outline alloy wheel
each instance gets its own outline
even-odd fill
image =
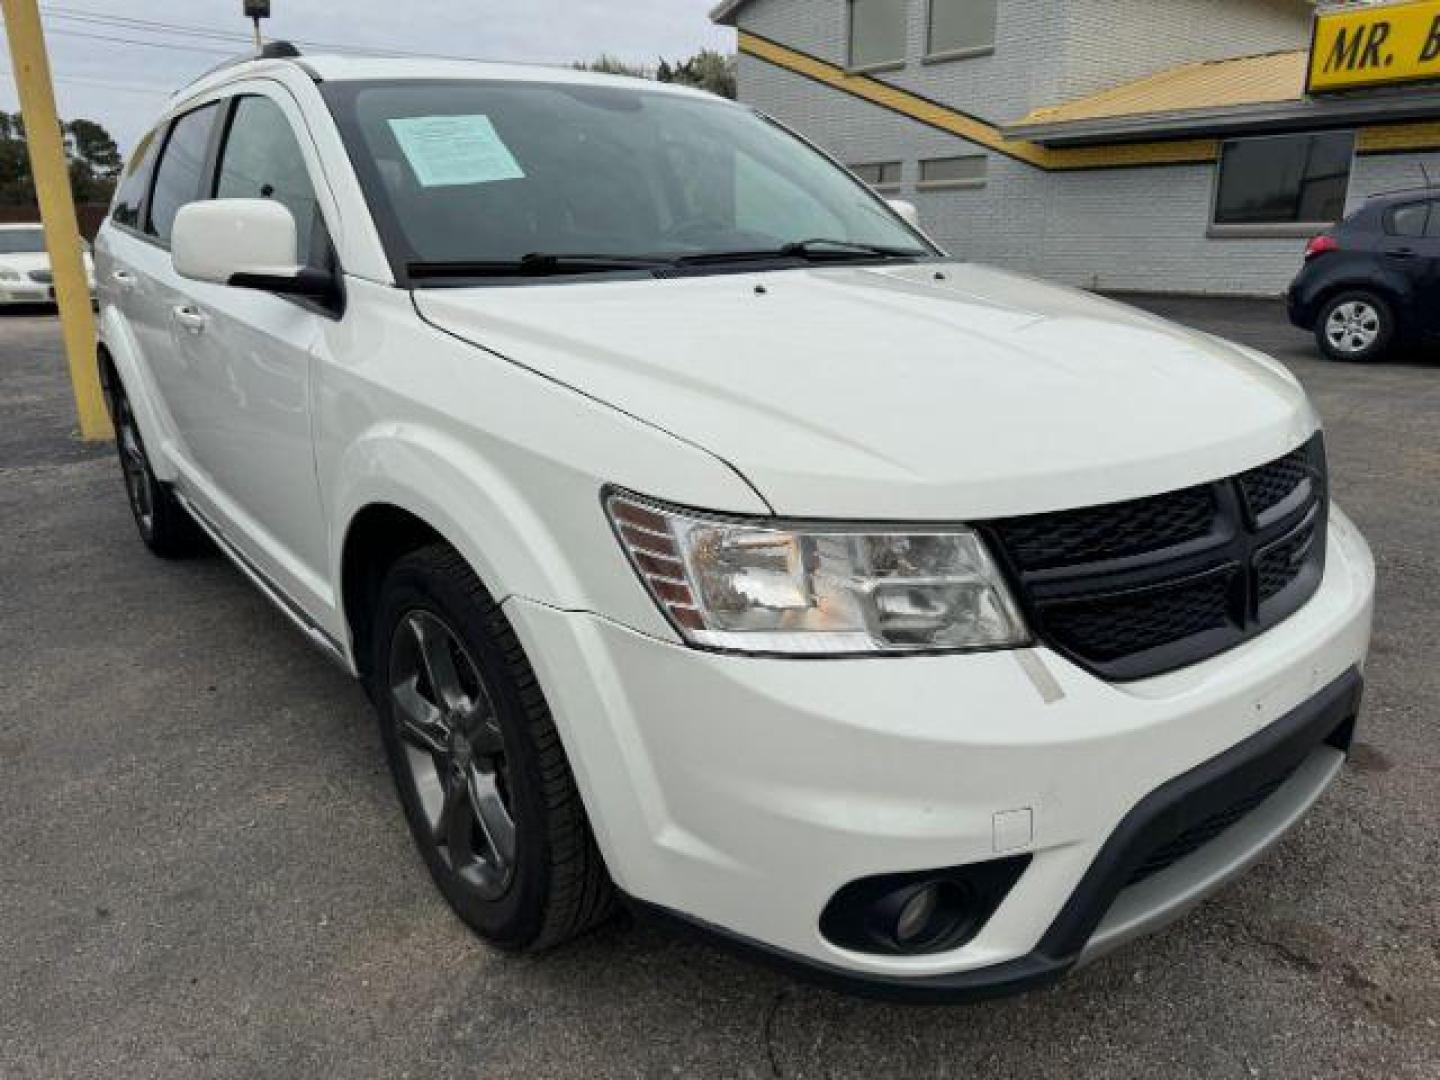
[[[1381,315],[1371,304],[1361,300],[1354,300],[1336,306],[1327,318],[1325,330],[1326,337],[1338,353],[1353,356],[1366,352],[1374,346],[1381,333]]]
[[[487,900],[503,895],[513,879],[516,856],[516,834],[504,742],[497,713],[478,668],[456,634],[437,614],[418,608],[407,613],[397,624],[391,644],[388,682],[396,733],[403,744],[404,758],[433,843],[457,881]]]

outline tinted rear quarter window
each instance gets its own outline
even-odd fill
[[[207,193],[202,190],[206,163],[212,131],[218,108],[214,102],[182,116],[174,122],[157,166],[146,232],[167,243],[170,239],[175,218],[181,206],[202,198]]]
[[[1394,236],[1418,238],[1426,235],[1430,213],[1431,204],[1427,202],[1415,202],[1392,207],[1384,214],[1384,226],[1387,233]]]
[[[154,150],[158,142],[157,131],[152,131],[143,138],[132,155],[116,194],[112,218],[116,223],[132,228],[140,228],[142,205],[153,169],[155,157]]]

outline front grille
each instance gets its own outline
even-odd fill
[[[1055,605],[1048,615],[1046,623],[1053,637],[1086,651],[1088,655],[1101,662],[1118,660],[1152,648],[1222,629],[1228,624],[1230,599],[1236,570],[1221,570],[1193,580],[1185,580],[1136,593],[1094,597]]]
[[[1173,546],[1203,537],[1209,532],[1215,515],[1214,497],[1209,488],[1202,486],[1155,497],[1052,515],[1014,519],[1006,524],[1006,542],[1011,556],[1020,568],[1034,570],[1128,556]]]
[[[35,270],[28,273],[29,279],[37,283],[48,284],[53,283],[53,273],[49,270]]]
[[[1047,644],[1103,677],[1123,681],[1151,676],[1216,655],[1264,631],[1296,611],[1317,589],[1325,558],[1326,476],[1323,440],[1318,436],[1280,459],[1230,478],[1138,500],[991,522],[987,529],[1035,631]]]
[[[1306,494],[1305,487],[1312,477],[1309,447],[1301,447],[1277,461],[1242,474],[1237,478],[1252,521],[1262,521],[1270,511],[1274,510],[1293,496]]]

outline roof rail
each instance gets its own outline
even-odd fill
[[[291,42],[280,40],[265,42],[256,52],[244,54],[227,60],[205,71],[178,90],[177,94],[220,72],[239,65],[265,59],[299,59],[302,55],[301,51]]]

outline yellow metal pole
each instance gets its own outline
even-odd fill
[[[77,220],[44,37],[36,0],[0,0],[24,122],[28,153],[53,273],[61,323],[82,439],[99,440],[111,437],[111,427],[104,402],[97,368],[95,327]]]

